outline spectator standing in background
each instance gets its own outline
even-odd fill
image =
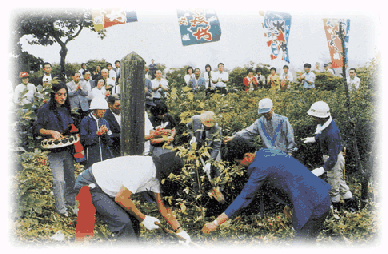
[[[98,64],[93,72],[92,79],[92,80],[96,80],[97,78],[101,76],[101,68]]]
[[[276,69],[277,68],[273,67],[270,69],[271,73],[268,77],[268,85],[270,86],[270,90],[274,91],[279,90],[280,90],[280,79],[278,75],[276,75]]]
[[[152,59],[152,62],[149,66],[149,75],[151,75],[150,79],[152,80],[156,78],[156,75],[157,67],[155,63],[155,61],[156,60]]]
[[[351,68],[349,71],[349,76],[347,77],[347,81],[349,92],[351,92],[355,91],[359,88],[360,84],[360,78],[356,76],[356,70],[355,68]]]
[[[191,79],[193,79],[195,76],[193,72],[193,68],[190,66],[188,67],[187,67],[186,71],[186,75],[184,76],[184,80],[186,84],[188,87],[192,87],[192,84],[189,83]]]
[[[207,91],[207,93],[214,91],[215,91],[215,84],[212,83],[212,78],[213,74],[212,69],[210,65],[211,64],[206,64],[205,67],[204,77],[205,81],[205,87]]]
[[[316,76],[311,70],[311,64],[306,63],[305,65],[304,63],[304,70],[305,72],[300,76],[300,80],[301,80],[305,88],[309,89],[310,88],[315,88],[315,82]]]
[[[168,82],[166,79],[162,78],[162,74],[161,70],[156,70],[156,75],[155,79],[152,80],[152,85],[153,97],[154,103],[156,103],[160,101],[162,97],[162,93],[167,92],[168,90]]]
[[[288,65],[284,65],[283,70],[283,72],[280,77],[281,87],[281,91],[283,91],[290,87],[290,85],[293,80],[293,76],[291,72],[289,72],[289,70]]]
[[[120,98],[113,96],[108,96],[108,109],[107,109],[103,118],[107,121],[111,131],[112,131],[111,139],[112,141],[112,153],[113,157],[119,157],[120,155],[120,135],[121,117],[120,112],[121,114],[120,99]]]
[[[116,67],[112,69],[116,72],[116,84],[118,84],[118,78],[120,78],[121,71],[120,64],[121,64],[119,60],[117,60],[116,59],[115,64]]]
[[[105,88],[105,79],[102,77],[101,77],[96,80],[97,84],[95,88],[93,88],[91,94],[92,92],[92,99],[96,98],[96,97],[100,96],[104,98],[108,97],[110,95],[110,91],[107,91]]]
[[[256,68],[256,76],[255,76],[258,83],[258,88],[264,88],[265,84],[265,78],[262,74],[261,76],[262,69],[260,68]]]
[[[256,90],[258,83],[255,76],[253,76],[253,72],[252,68],[249,68],[247,71],[247,76],[245,77],[244,78],[243,82],[245,87],[245,91],[252,91]]]
[[[83,64],[82,62],[81,67],[79,71],[80,75],[80,79],[83,80],[84,80],[84,74],[87,70],[86,64],[84,62]]]
[[[228,72],[225,72],[224,69],[224,65],[223,63],[219,63],[218,66],[218,70],[217,72],[213,72],[212,81],[213,85],[214,83],[216,87],[216,90],[219,90],[221,94],[227,94],[227,85],[229,78]]]
[[[75,72],[72,76],[73,80],[67,83],[68,89],[68,95],[72,111],[73,110],[78,109],[79,116],[78,114],[76,117],[76,124],[74,124],[78,127],[81,120],[88,114],[89,106],[88,100],[89,90],[86,83],[80,81],[80,74],[79,72]]]
[[[51,81],[54,77],[51,72],[52,70],[51,64],[47,62],[46,61],[43,65],[43,67],[44,75],[39,77],[37,81],[37,85],[43,85],[45,83],[51,83]]]
[[[115,70],[113,70],[112,64],[109,63],[107,66],[108,71],[109,75],[108,74],[109,79],[113,80],[116,84],[116,74]]]
[[[194,92],[203,91],[205,91],[205,87],[206,85],[205,80],[204,78],[200,76],[200,68],[196,68],[195,71],[194,76],[195,77],[190,80],[191,86]]]
[[[20,72],[19,77],[21,80],[21,84],[20,84],[15,87],[14,98],[13,100],[16,105],[22,106],[26,104],[32,104],[35,94],[37,93],[36,88],[34,84],[29,83],[29,76],[27,72]],[[22,96],[23,92],[25,94]]]

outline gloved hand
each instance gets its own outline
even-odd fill
[[[207,174],[209,178],[210,180],[211,165],[211,163],[206,163],[203,169],[206,174]]]
[[[160,220],[154,217],[146,215],[144,221],[143,219],[143,224],[147,229],[148,230],[152,231],[153,230],[159,228],[155,223],[156,222],[160,223]]]
[[[314,175],[319,176],[323,174],[325,172],[323,167],[318,167],[320,168],[317,168],[312,171],[311,171]]]
[[[304,139],[301,139],[305,142],[303,143],[315,143],[316,142],[315,137],[308,137]]]
[[[190,146],[192,143],[196,143],[196,138],[194,135],[190,141]]]
[[[185,241],[184,242],[182,241],[178,241],[184,243],[187,245],[191,242],[191,239],[187,232],[183,230],[184,231],[182,231],[176,234],[179,236],[183,238],[184,238]]]

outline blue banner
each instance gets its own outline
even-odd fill
[[[265,29],[264,37],[268,37],[267,45],[271,48],[271,60],[276,59],[282,49],[282,60],[286,61],[286,62],[290,63],[288,53],[288,41],[291,24],[291,15],[287,13],[266,11],[264,18],[263,28]]]
[[[215,11],[213,11],[202,9],[194,9],[192,10],[177,10],[178,21],[180,28],[181,38],[183,46],[206,43],[210,42],[219,41],[221,34],[220,23],[216,14]]]

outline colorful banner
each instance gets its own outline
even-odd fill
[[[122,9],[118,8],[112,8],[110,9],[93,9],[92,12],[92,18],[94,25],[95,30],[98,31],[105,28],[115,25],[120,24],[124,24],[137,21],[136,11],[126,11]]]
[[[348,35],[350,23],[349,19],[345,20],[329,19],[323,19],[324,23],[324,27],[328,43],[329,50],[332,61],[332,68],[339,68],[343,66],[343,54],[342,56],[343,50],[341,40],[339,36],[340,34],[339,24],[342,23],[342,29],[344,37],[345,55],[344,53],[345,59],[345,63],[347,64],[348,43],[349,37]]]
[[[264,16],[264,20],[263,27],[265,31],[264,34],[265,37],[268,37],[267,45],[271,48],[271,54],[270,56],[272,60],[277,58],[282,49],[282,60],[286,61],[286,62],[290,63],[288,53],[288,41],[291,23],[291,15],[287,13],[275,12],[267,11]]]
[[[178,20],[180,27],[181,38],[183,46],[206,43],[210,42],[219,41],[221,34],[220,24],[217,16],[215,12],[213,11],[202,9],[194,9],[192,10],[177,10]]]

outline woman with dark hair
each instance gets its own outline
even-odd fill
[[[96,87],[92,89],[91,93],[92,95],[92,99],[96,98],[101,96],[101,97],[105,98],[110,95],[110,91],[107,91],[105,88],[106,84],[105,80],[102,76],[98,78],[97,77],[96,83]]]
[[[189,84],[189,81],[194,78],[195,78],[195,76],[193,72],[193,68],[190,66],[188,67],[187,67],[186,71],[186,75],[184,77],[185,82],[187,86],[191,87],[191,84]]]
[[[243,81],[245,88],[244,86],[246,92],[247,91],[249,90],[252,91],[256,90],[257,85],[258,83],[255,77],[254,75],[253,77],[253,69],[251,68],[250,67],[247,71],[247,76],[243,78],[245,79]]]
[[[213,75],[212,69],[210,65],[211,64],[206,64],[205,67],[204,77],[205,81],[205,87],[208,93],[209,92],[212,90],[212,81],[211,83],[212,77],[212,73]]]
[[[163,149],[164,142],[167,142],[170,146],[176,134],[176,128],[175,130],[176,123],[172,116],[168,114],[168,108],[163,102],[159,102],[154,106],[152,106],[150,111],[152,115],[149,119],[152,124],[153,128],[156,132],[155,136],[151,140],[151,149],[150,149],[153,154],[161,154],[170,151],[169,149]],[[167,136],[167,141],[165,141],[164,136]]]
[[[52,91],[48,103],[43,105],[37,112],[37,118],[34,124],[34,135],[49,139],[54,139],[54,144],[59,143],[64,137],[65,133],[70,132],[70,129],[74,128],[70,105],[68,97],[68,89],[65,83],[61,83],[57,84],[52,84]],[[50,149],[50,153],[48,155],[48,159],[53,177],[53,190],[55,199],[56,211],[60,214],[67,216],[68,214],[66,205],[67,206],[75,207],[75,194],[73,191],[75,180],[74,171],[73,146],[63,146]]]

